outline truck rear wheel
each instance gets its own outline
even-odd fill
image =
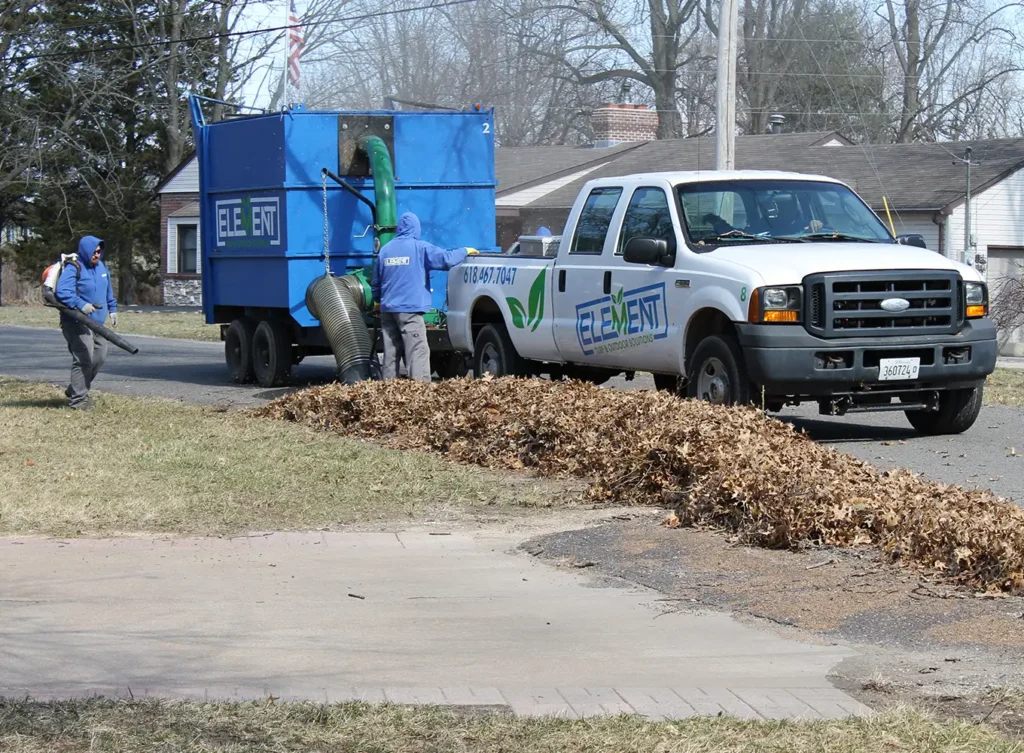
[[[939,411],[906,411],[906,416],[913,427],[919,432],[929,435],[938,435],[959,434],[970,428],[979,416],[983,401],[983,385],[973,388],[947,391],[939,394]]]
[[[733,338],[714,335],[706,338],[699,343],[691,359],[688,369],[686,392],[688,397],[722,405],[747,404],[751,399],[751,385],[748,378],[739,346]]]
[[[291,338],[287,328],[283,323],[275,320],[264,320],[257,325],[252,341],[253,369],[258,383],[265,388],[282,386],[289,381],[293,358]]]
[[[473,370],[475,378],[482,378],[486,373],[496,377],[511,376],[522,376],[525,372],[525,364],[512,343],[504,326],[499,324],[488,324],[481,329],[475,340],[473,360]]]
[[[246,318],[232,320],[225,334],[225,359],[230,374],[233,381],[240,384],[251,383],[254,378],[252,350],[253,338],[256,328],[256,324],[252,319]]]

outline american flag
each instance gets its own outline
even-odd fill
[[[299,64],[304,44],[300,20],[295,8],[295,0],[290,0],[290,7],[288,20],[289,30],[289,44],[288,67],[289,82],[296,89],[300,89],[300,71]]]

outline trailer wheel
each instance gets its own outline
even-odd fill
[[[504,326],[499,324],[488,324],[481,329],[474,343],[473,370],[475,378],[482,378],[486,373],[496,377],[511,376],[522,376],[525,372],[525,362],[516,351]]]
[[[451,352],[431,353],[431,370],[441,379],[447,379],[464,378],[469,372],[469,365],[467,360],[462,354]]]
[[[685,395],[685,384],[678,375],[670,374],[660,374],[654,373],[653,380],[657,391],[664,391],[680,397]]]
[[[256,328],[252,341],[253,369],[258,383],[265,388],[278,387],[287,383],[290,376],[293,359],[291,338],[288,329],[282,322],[274,320],[265,320],[260,322]]]
[[[751,386],[738,343],[731,337],[714,335],[706,338],[698,344],[691,359],[688,369],[686,393],[688,397],[723,405],[746,404],[751,401]]]
[[[224,337],[225,347],[225,358],[232,380],[237,383],[243,384],[252,382],[254,377],[252,351],[253,339],[257,324],[251,319],[247,318],[234,319],[228,327]]]
[[[939,394],[939,411],[906,411],[905,415],[911,424],[918,432],[928,435],[938,435],[959,434],[967,430],[974,424],[980,413],[983,401],[983,385],[974,388],[951,390]]]

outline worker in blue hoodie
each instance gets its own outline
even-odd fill
[[[468,254],[477,254],[476,249],[468,248],[444,250],[420,239],[421,226],[418,217],[410,212],[404,212],[397,223],[396,237],[381,248],[377,258],[372,279],[372,295],[380,309],[384,351],[383,378],[388,379],[397,377],[399,360],[404,356],[408,376],[412,379],[429,382],[431,371],[424,315],[431,307],[430,272],[447,270],[465,260]]]
[[[86,235],[79,242],[77,264],[66,264],[56,285],[55,294],[59,301],[70,308],[78,310],[100,324],[105,324],[109,313],[111,326],[116,328],[118,322],[117,307],[108,270],[102,260],[104,245],[101,239]],[[63,313],[60,317],[61,328],[73,359],[70,384],[65,392],[70,408],[89,410],[94,406],[88,391],[107,356],[107,341],[81,323]]]

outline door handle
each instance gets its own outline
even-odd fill
[[[566,272],[564,269],[559,271],[558,280],[558,292],[565,292],[566,286]]]
[[[606,295],[611,293],[611,281],[612,275],[611,271],[605,271],[604,276],[603,287],[603,291]]]

